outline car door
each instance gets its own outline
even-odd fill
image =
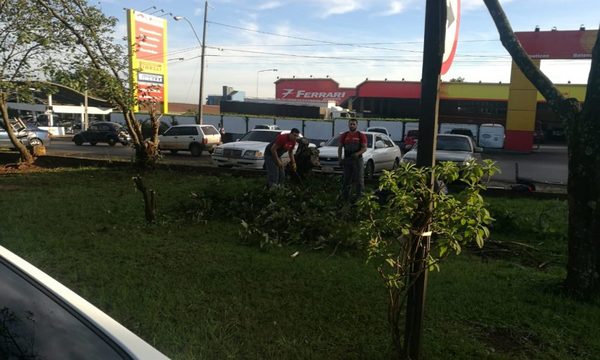
[[[379,171],[384,168],[385,168],[386,154],[386,150],[385,146],[381,148],[377,148],[377,144],[378,142],[382,142],[383,144],[383,140],[381,135],[377,134],[378,135],[374,135],[373,148],[373,152],[372,159],[374,163],[375,169],[375,171]]]
[[[96,143],[98,138],[98,135],[100,131],[99,126],[98,124],[94,124],[89,126],[89,128],[85,131],[83,133],[86,142],[87,141]]]
[[[382,140],[386,146],[384,150],[384,164],[385,162],[384,169],[392,169],[394,166],[395,160],[400,157],[399,150],[388,135],[381,135]]]
[[[181,126],[180,129],[179,135],[173,137],[173,145],[175,149],[182,150],[186,150],[190,148],[190,144],[195,143],[201,143],[201,137],[199,133],[199,126]]]
[[[9,137],[7,132],[4,128],[0,127],[0,147],[12,147],[12,144]]]
[[[180,131],[180,127],[171,127],[163,133],[160,137],[160,141],[159,145],[161,149],[175,149],[174,144],[175,139],[179,136]]]

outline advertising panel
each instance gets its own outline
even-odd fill
[[[597,30],[573,30],[571,31],[545,31],[523,32],[516,32],[514,33],[529,56],[534,59],[591,59],[591,53],[597,34]]]
[[[337,106],[356,94],[355,88],[340,88],[338,82],[328,78],[326,79],[281,79],[276,82],[276,99],[289,101],[310,102],[316,102],[335,101]]]
[[[129,9],[128,14],[128,38],[130,51],[129,55],[130,65],[130,79],[131,85],[134,90],[134,95],[138,102],[151,102],[162,103],[162,113],[168,113],[167,70],[167,23],[165,19]]]

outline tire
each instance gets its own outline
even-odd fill
[[[203,148],[198,144],[193,144],[191,145],[190,146],[190,151],[192,156],[197,157],[201,156]]]
[[[108,138],[107,141],[108,145],[112,147],[116,145],[117,141],[116,139],[112,138]]]
[[[90,145],[95,146],[97,143],[98,142],[90,142]]]
[[[366,165],[364,173],[365,179],[369,180],[373,180],[374,178],[374,164],[372,160],[369,160]]]
[[[398,158],[396,158],[393,165],[392,170],[394,170],[398,168],[399,167],[400,159]]]
[[[83,140],[79,137],[75,137],[73,140],[76,146],[81,146],[83,144]]]
[[[38,138],[31,138],[33,139],[29,139],[29,145],[32,147],[43,145],[43,142]]]
[[[171,154],[175,155],[176,154],[178,153],[178,150],[172,149],[170,150],[169,150]]]

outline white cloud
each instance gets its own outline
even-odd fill
[[[403,1],[399,0],[395,0],[390,2],[388,10],[381,12],[380,15],[384,16],[388,16],[395,15],[400,13],[406,9],[406,7]]]
[[[329,0],[327,1],[320,1],[316,2],[322,10],[317,16],[324,18],[334,15],[339,15],[348,13],[356,11],[365,8],[365,1],[355,0]]]
[[[279,1],[268,1],[264,3],[263,3],[258,6],[258,10],[268,10],[277,8],[282,6],[283,4]]]

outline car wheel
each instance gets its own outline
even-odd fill
[[[98,142],[90,142],[90,145],[95,146],[97,143]]]
[[[33,139],[29,139],[29,142],[30,146],[34,147],[36,146],[43,145],[42,141],[38,138],[31,138]]]
[[[367,163],[366,167],[365,165],[365,170],[364,174],[366,179],[369,180],[375,179],[374,178],[374,164],[372,160],[369,160]]]
[[[110,147],[111,145],[111,147],[116,145],[117,141],[113,138],[108,138],[107,142]]]
[[[177,154],[178,152],[178,150],[172,149],[170,151],[171,154]]]
[[[196,144],[192,144],[191,146],[190,144],[190,151],[192,155],[192,156],[197,157],[201,156],[202,152],[202,148],[200,145]]]
[[[75,145],[80,146],[84,143],[83,142],[81,138],[77,137],[73,140],[75,144]]]
[[[396,158],[393,165],[392,169],[394,170],[398,168],[399,167],[400,159],[398,158]]]

